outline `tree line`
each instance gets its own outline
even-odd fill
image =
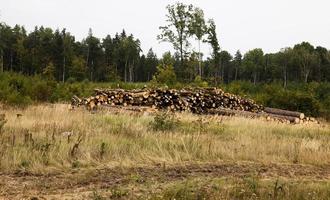
[[[217,36],[215,22],[211,19],[206,20],[202,9],[191,5],[178,3],[167,6],[166,24],[159,27],[160,33],[157,37],[159,41],[172,43],[175,54],[167,52],[159,59],[152,49],[147,52],[142,52],[140,40],[136,38],[131,34],[127,34],[125,30],[112,36],[108,35],[104,38],[96,38],[90,29],[86,38],[78,42],[73,35],[65,29],[55,30],[41,26],[28,33],[23,26],[17,25],[11,27],[4,23],[0,23],[0,72],[11,71],[29,75],[41,74],[45,78],[62,82],[87,80],[95,82],[123,81],[128,82],[144,82],[156,79],[163,81],[169,81],[166,75],[170,74],[171,81],[190,82],[197,79],[201,79],[212,84],[227,83],[237,80],[250,81],[255,84],[277,81],[282,81],[284,88],[290,82],[307,82],[316,81],[321,82],[330,80],[330,51],[324,47],[319,46],[315,47],[306,41],[291,47],[286,47],[275,53],[264,53],[262,49],[258,48],[248,51],[243,56],[239,50],[233,56],[227,51],[221,50]],[[212,54],[204,58],[200,50],[200,43],[208,43],[213,49]],[[191,43],[194,39],[198,41],[197,51],[193,50]],[[162,73],[167,73],[162,77]]]

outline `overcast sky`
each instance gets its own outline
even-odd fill
[[[316,46],[323,46],[330,49],[330,0],[324,0],[209,0],[183,0],[179,2],[195,5],[203,9],[206,18],[213,18],[217,26],[218,36],[222,50],[226,50],[233,54],[239,49],[243,52],[255,48],[261,48],[266,52],[277,52],[283,47],[291,46],[306,40]],[[108,33],[112,36],[123,29],[140,39],[144,54],[152,47],[158,56],[169,50],[173,51],[171,45],[157,42],[156,37],[160,32],[158,28],[165,23],[166,5],[174,3],[178,0],[71,0],[0,0],[0,21],[4,22],[11,26],[17,24],[24,25],[29,32],[37,25],[54,28],[65,28],[80,40],[86,36],[90,27],[96,37],[105,37]],[[208,55],[211,50],[208,44],[203,44],[203,52]]]

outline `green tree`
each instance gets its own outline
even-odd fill
[[[86,63],[85,59],[81,56],[73,56],[72,64],[72,68],[70,70],[70,77],[75,79],[76,80],[81,81],[85,79],[86,77],[87,68],[86,67]]]
[[[193,10],[193,5],[186,5],[182,3],[177,3],[173,5],[168,5],[166,8],[168,13],[166,16],[166,21],[168,24],[164,26],[159,27],[162,33],[157,36],[158,40],[168,42],[172,44],[175,50],[179,51],[181,64],[183,68],[184,56],[187,53],[186,50],[190,45],[190,43],[188,39],[190,35],[189,24],[191,20],[191,14]]]
[[[5,23],[4,25],[1,21],[0,23],[0,72],[2,73],[4,70],[4,50],[5,46],[4,42],[5,44],[4,40],[5,38],[4,33]]]
[[[238,77],[242,63],[242,57],[243,57],[240,51],[238,50],[235,54],[233,62],[234,62],[235,72],[234,76],[234,80],[236,81]]]
[[[219,53],[220,65],[221,72],[220,69],[218,73],[221,78],[221,81],[224,82],[228,83],[230,81],[231,77],[230,78],[231,63],[232,57],[229,52],[225,51],[222,51]]]
[[[317,65],[318,59],[317,55],[314,50],[314,47],[310,44],[307,42],[303,42],[300,44],[298,44],[294,46],[295,58],[301,70],[301,73],[303,77],[304,82],[307,83],[311,72]]]
[[[45,78],[49,80],[55,80],[54,73],[55,75],[55,68],[53,63],[51,62],[49,62],[43,70],[43,72],[42,73]]]
[[[282,48],[281,51],[276,54],[276,57],[278,65],[281,70],[283,79],[283,85],[285,89],[287,87],[288,75],[288,68],[290,64],[290,62],[292,62],[293,51],[292,48]]]
[[[163,84],[172,85],[176,82],[176,76],[173,65],[175,63],[175,59],[171,56],[170,52],[166,52],[165,54],[164,52],[162,59],[161,58],[160,63],[156,68],[156,72],[152,80],[154,82]]]
[[[330,79],[330,54],[326,48],[318,46],[319,47],[316,47],[315,51],[317,55],[317,69],[315,73],[315,80],[319,81],[329,81]]]
[[[207,42],[211,45],[212,49],[212,53],[213,67],[213,71],[212,69],[215,79],[215,84],[217,84],[220,70],[220,47],[217,36],[216,31],[216,26],[214,22],[215,21],[211,19],[208,21],[208,25],[207,32],[208,33]]]
[[[102,52],[101,44],[99,38],[94,37],[92,31],[92,29],[89,29],[88,37],[83,41],[83,43],[86,49],[86,66],[89,72],[89,79],[92,81],[96,81],[104,78],[103,76],[104,74],[101,67],[102,67],[102,63],[103,59],[102,60],[103,54],[103,50]]]
[[[198,41],[198,70],[199,76],[203,77],[202,76],[202,67],[201,63],[202,61],[202,57],[200,49],[200,44],[203,38],[203,37],[207,32],[207,28],[204,17],[204,11],[199,8],[195,8],[193,13],[192,14],[192,18],[190,22],[189,27],[190,34],[196,36],[196,38]]]
[[[262,68],[264,64],[264,55],[262,49],[258,48],[249,51],[245,54],[243,60],[244,70],[247,76],[253,77],[252,78],[254,85],[257,83],[258,77]]]
[[[173,85],[176,81],[176,75],[174,71],[174,69],[172,65],[159,64],[156,68],[157,68],[157,71],[153,78],[153,81],[159,83],[169,85]]]
[[[62,32],[62,39],[63,43],[62,52],[63,61],[62,68],[62,82],[65,82],[66,78],[66,72],[70,70],[67,68],[71,65],[68,64],[73,61],[72,60],[73,54],[74,54],[72,45],[75,41],[74,36],[73,38],[69,32],[66,32],[66,29],[63,29]]]
[[[143,80],[150,81],[151,79],[151,78],[156,71],[156,67],[158,64],[158,60],[156,55],[153,51],[152,48],[150,48],[147,54],[146,58],[146,62],[144,66],[144,71],[143,69],[145,76],[146,74],[146,79]]]

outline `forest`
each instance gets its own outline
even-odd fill
[[[258,47],[242,54],[239,50],[233,55],[221,48],[216,30],[216,25],[213,19],[205,19],[203,10],[195,6],[177,3],[166,7],[167,12],[165,24],[159,27],[159,35],[155,36],[161,42],[167,42],[173,45],[174,53],[166,52],[162,55],[156,55],[151,47],[148,52],[143,52],[141,48],[141,41],[132,34],[122,30],[113,36],[108,35],[104,38],[96,38],[90,28],[86,37],[79,42],[66,28],[53,30],[52,28],[40,26],[29,32],[21,25],[9,26],[3,21],[0,25],[0,61],[1,83],[0,99],[6,103],[17,105],[25,105],[35,101],[67,101],[73,93],[86,95],[92,91],[92,87],[119,83],[132,84],[121,87],[138,87],[145,84],[153,84],[166,85],[170,87],[199,86],[219,86],[225,88],[229,91],[243,95],[247,95],[268,106],[275,106],[285,109],[297,110],[328,118],[330,107],[328,102],[330,98],[330,52],[326,47],[316,46],[304,41],[291,47],[284,47],[276,53],[267,53]],[[200,50],[200,43],[209,44],[212,50],[211,55],[203,55]],[[195,39],[198,43],[197,48],[191,44]]]
[[[243,54],[238,50],[233,56],[227,50],[222,50],[217,37],[216,26],[212,19],[204,19],[203,10],[194,6],[178,3],[167,7],[167,24],[159,27],[160,33],[157,37],[160,42],[170,42],[173,46],[175,53],[166,52],[162,55],[156,55],[151,47],[148,52],[141,52],[141,41],[133,35],[122,30],[112,36],[108,35],[104,38],[98,38],[93,35],[92,29],[88,30],[88,35],[82,41],[78,41],[66,28],[53,30],[52,28],[40,26],[29,32],[21,25],[10,26],[3,22],[0,25],[0,71],[9,71],[29,75],[41,74],[45,78],[63,82],[88,80],[95,82],[111,82],[115,81],[134,82],[143,82],[150,81],[164,62],[164,58],[168,61],[165,65],[171,65],[170,69],[174,70],[176,81],[189,83],[198,76],[209,83],[229,83],[236,80],[250,81],[255,84],[260,83],[268,83],[282,80],[284,88],[288,82],[309,82],[313,81],[322,82],[330,80],[330,53],[327,48],[311,44],[307,42],[302,42],[291,47],[283,47],[278,53],[267,53],[259,48],[253,49]],[[213,50],[211,55],[203,55],[199,52],[192,51],[191,40],[197,40],[199,45],[201,42],[209,43]]]

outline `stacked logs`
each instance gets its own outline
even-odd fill
[[[72,99],[72,106],[85,106],[90,110],[94,110],[98,107],[103,106],[122,109],[127,108],[134,108],[135,110],[140,107],[143,108],[148,107],[156,109],[166,109],[174,111],[187,111],[199,114],[212,114],[232,116],[234,115],[252,118],[264,118],[270,121],[276,121],[286,123],[299,123],[318,122],[313,118],[305,117],[304,113],[265,107],[256,103],[252,100],[228,93],[226,93],[220,89],[216,88],[197,88],[193,89],[184,89],[180,90],[170,89],[152,89],[134,90],[112,89],[94,89],[95,95],[88,98],[81,99],[75,95]]]
[[[306,124],[313,123],[319,123],[315,118],[311,117],[306,117],[303,113],[273,108],[266,107],[262,112],[258,112],[256,113],[244,111],[233,110],[221,108],[213,109],[209,110],[209,114],[214,114],[228,116],[239,116],[251,118],[262,118],[267,120],[268,121],[275,121],[283,123],[288,123],[297,124],[302,123]]]
[[[220,89],[214,88],[198,88],[196,89],[184,89],[180,90],[168,89],[131,90],[113,89],[109,89],[103,90],[99,89],[95,89],[95,95],[88,98],[81,99],[76,96],[72,97],[72,104],[77,106],[84,105],[89,109],[93,110],[98,106],[104,105],[119,106],[147,106],[159,109],[167,109],[175,111],[188,111],[200,114],[208,114],[210,109],[221,108],[229,108],[227,109],[255,112],[259,112],[263,110],[263,106],[256,104],[253,100],[242,98],[239,96],[224,92]]]

